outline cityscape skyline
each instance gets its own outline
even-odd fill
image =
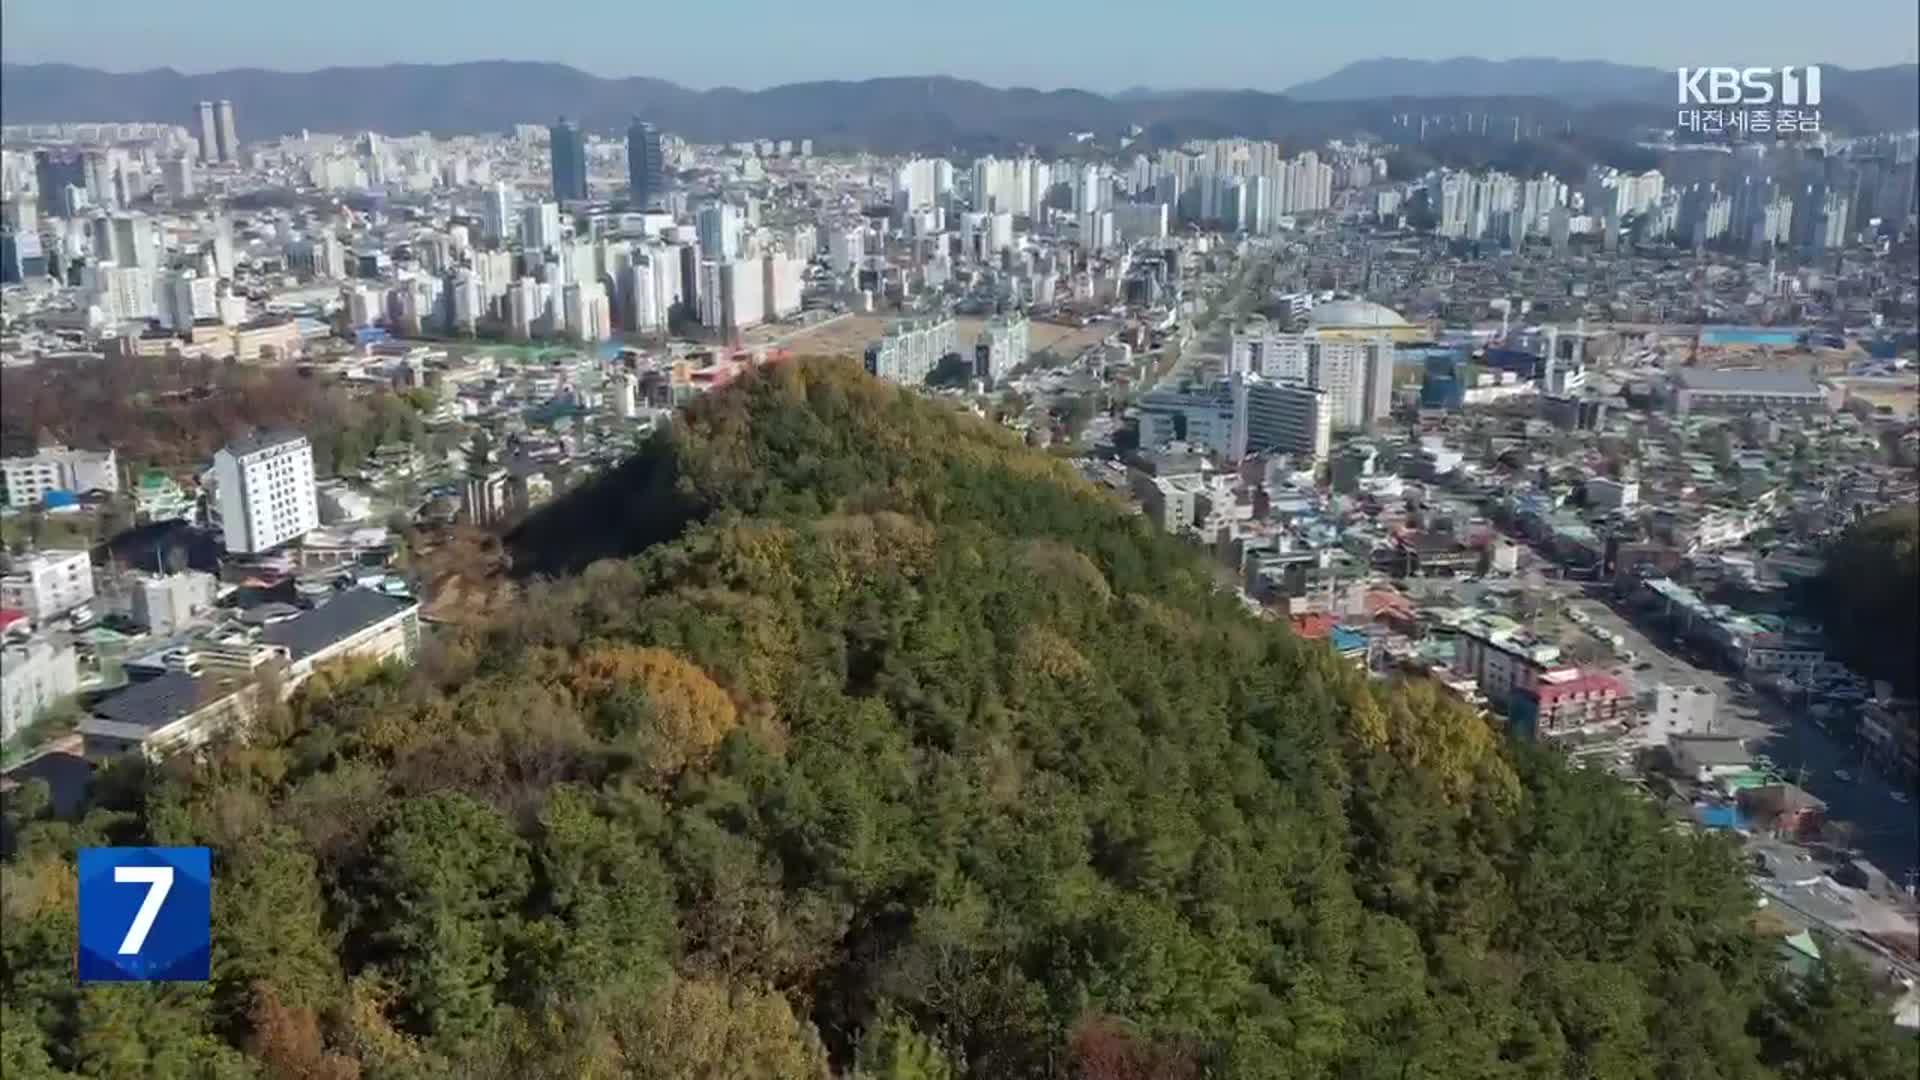
[[[1860,69],[1915,62],[1920,8],[1887,0],[1848,0],[1825,7],[1819,22],[1803,25],[1804,7],[1780,0],[1744,3],[1738,23],[1709,8],[1674,8],[1648,0],[1616,4],[1613,23],[1664,27],[1660,35],[1619,35],[1599,57],[1551,11],[1524,23],[1488,0],[1434,10],[1398,3],[1287,12],[1283,36],[1234,35],[1187,44],[1144,34],[1079,0],[1036,11],[994,0],[967,22],[941,28],[936,38],[900,30],[877,41],[866,31],[853,48],[831,6],[789,10],[756,2],[714,9],[666,9],[641,13],[599,3],[585,6],[594,34],[571,33],[578,24],[517,26],[512,57],[460,26],[500,25],[498,19],[474,18],[490,5],[464,5],[454,21],[430,4],[401,9],[347,0],[334,18],[295,39],[250,30],[241,4],[212,0],[193,22],[122,0],[98,3],[87,35],[73,35],[62,7],[35,1],[7,5],[0,54],[7,64],[66,63],[122,73],[168,68],[191,74],[245,68],[298,72],[341,66],[454,63],[506,59],[563,64],[603,77],[651,77],[698,89],[733,87],[752,90],[802,81],[944,75],[998,86],[1097,91],[1239,88],[1278,91],[1366,59],[1591,59],[1629,65],[1825,63]],[[1263,12],[1247,0],[1205,0],[1182,11],[1192,25],[1256,25]],[[724,49],[633,49],[635,41],[697,42],[723,38]],[[344,30],[365,23],[358,11],[388,30],[376,41]],[[749,40],[723,35],[746,20],[763,31]],[[1792,36],[1795,56],[1778,55],[1782,36]],[[201,32],[207,24],[231,28],[216,36]],[[1063,54],[1063,35],[1080,47]]]

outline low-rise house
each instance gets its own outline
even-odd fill
[[[1753,759],[1741,738],[1735,736],[1694,734],[1677,736],[1669,740],[1669,748],[1676,766],[1681,772],[1703,783],[1711,783],[1717,778],[1734,776],[1750,771]]]

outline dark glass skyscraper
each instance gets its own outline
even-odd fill
[[[627,130],[627,156],[630,190],[633,205],[638,209],[660,205],[664,195],[664,154],[660,135],[653,125],[636,118]]]
[[[550,129],[550,149],[554,199],[561,201],[586,199],[588,195],[584,139],[576,126],[562,117]]]

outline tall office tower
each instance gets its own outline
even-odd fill
[[[627,160],[631,200],[635,209],[642,209],[659,205],[665,189],[664,172],[664,152],[660,136],[653,124],[636,119],[629,126],[627,133]]]
[[[230,163],[239,161],[239,146],[233,105],[230,100],[220,100],[217,104],[217,128],[218,142],[217,147],[221,161]]]
[[[725,262],[740,258],[742,251],[742,220],[739,208],[723,201],[702,206],[697,218],[697,236],[703,257]]]
[[[577,126],[562,117],[549,128],[550,142],[550,158],[554,198],[559,201],[582,200],[588,198],[587,175],[584,139]]]
[[[229,553],[258,554],[304,535],[319,525],[311,444],[305,435],[293,431],[253,435],[228,444],[216,453],[214,473],[225,546]]]
[[[200,101],[197,106],[197,132],[200,159],[210,164],[219,160],[218,145],[214,103],[210,101]]]
[[[561,224],[559,208],[556,203],[543,201],[522,207],[521,237],[524,249],[529,252],[537,252],[558,246],[561,239]]]

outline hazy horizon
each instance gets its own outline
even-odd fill
[[[486,0],[460,4],[336,2],[323,22],[301,21],[298,36],[239,0],[205,0],[186,9],[121,0],[94,0],[83,32],[74,32],[71,5],[49,0],[11,0],[0,13],[0,58],[9,63],[67,63],[123,74],[167,68],[189,75],[248,68],[290,72],[400,64],[440,65],[495,60],[562,64],[604,78],[653,77],[698,90],[727,87],[751,90],[797,82],[945,75],[995,86],[1094,91],[1220,89],[1283,90],[1367,59],[1597,60],[1631,65],[1828,63],[1855,69],[1915,62],[1920,6],[1905,0],[1835,0],[1812,19],[1792,0],[1746,0],[1736,20],[1723,9],[1626,0],[1615,5],[1615,55],[1572,56],[1591,45],[1576,10],[1543,9],[1515,21],[1510,4],[1470,0],[1444,8],[1399,2],[1286,12],[1280,19],[1254,0],[1196,0],[1155,24],[1089,0],[1067,0],[1040,8],[1007,0],[980,0],[968,20],[929,27],[902,20],[876,23],[865,5],[818,3],[800,9],[759,0],[707,7],[642,10],[604,2],[575,4],[563,20],[529,19],[522,7]],[[497,42],[510,37],[519,56],[502,56]],[[1167,34],[1198,26],[1207,34]]]

